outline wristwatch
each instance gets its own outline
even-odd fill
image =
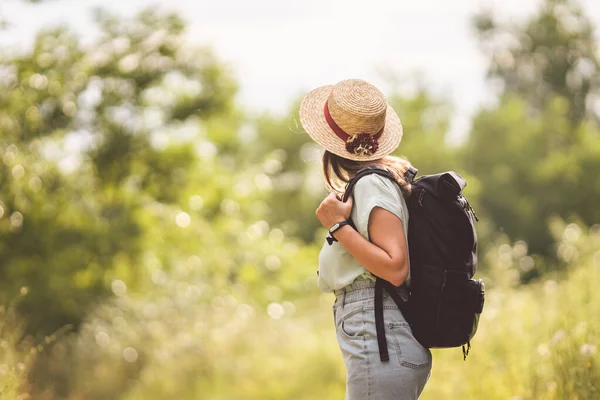
[[[333,225],[329,230],[329,234],[333,237],[333,233],[335,232],[342,227],[346,225],[350,225],[350,222],[346,220],[343,221],[339,222],[338,222]]]
[[[329,245],[333,245],[333,242],[337,242],[337,240],[333,235],[333,233],[340,229],[342,227],[346,225],[350,225],[350,221],[345,220],[334,224],[329,230],[329,236],[325,237]]]

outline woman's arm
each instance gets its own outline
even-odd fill
[[[349,226],[345,226],[336,231],[334,236],[348,251],[357,261],[373,274],[397,286],[402,285],[408,276],[408,268],[407,245],[401,220],[389,211],[379,207],[375,207],[369,216],[369,235],[371,242],[367,240],[358,232]]]
[[[408,275],[408,254],[407,243],[401,220],[394,214],[380,207],[374,207],[369,216],[368,232],[371,242],[366,239],[358,232],[349,226],[345,226],[336,231],[334,235],[341,245],[366,269],[375,275],[397,286],[401,285],[406,279]],[[330,194],[321,204],[315,213],[323,225],[328,229],[335,223],[349,218],[352,207],[351,197],[345,204],[337,199],[334,194]]]

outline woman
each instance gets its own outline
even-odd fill
[[[334,292],[336,297],[333,309],[337,337],[347,370],[346,400],[366,400],[417,399],[430,376],[432,361],[430,351],[417,341],[404,317],[390,296],[384,292],[384,321],[390,359],[385,362],[380,361],[375,327],[374,300],[375,276],[393,283],[402,297],[407,298],[407,288],[410,283],[410,273],[407,241],[408,213],[404,197],[410,194],[410,185],[402,176],[410,165],[405,159],[389,156],[398,146],[402,137],[402,128],[400,120],[383,95],[376,87],[362,80],[352,79],[315,89],[303,98],[300,108],[300,118],[303,128],[314,141],[325,149],[322,166],[325,182],[331,192],[316,210],[317,217],[333,238],[325,242],[319,256],[319,288],[324,292]],[[385,166],[396,178],[395,182],[375,174],[367,175],[358,181],[349,200],[345,203],[339,200],[349,179],[361,168],[368,165]],[[347,222],[349,218],[355,224],[356,230]]]

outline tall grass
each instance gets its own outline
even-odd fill
[[[344,395],[345,371],[335,337],[331,309],[333,296],[321,294],[308,281],[305,297],[288,297],[284,292],[269,305],[260,305],[243,287],[233,286],[230,292],[203,297],[191,281],[184,282],[171,275],[154,289],[135,294],[128,293],[101,307],[90,317],[79,333],[58,344],[69,348],[54,358],[56,369],[72,382],[70,393],[63,396],[49,391],[34,398],[155,400],[172,398],[217,400],[342,399]],[[432,376],[423,394],[422,399],[600,399],[600,284],[600,226],[589,228],[553,221],[561,267],[541,265],[539,258],[528,256],[526,243],[499,243],[482,257],[481,265],[486,265],[486,304],[470,354],[464,362],[460,349],[435,350]],[[2,399],[18,399],[28,364],[28,353],[17,349],[16,340],[7,340],[3,331],[13,329],[13,324],[5,323],[2,327],[7,348],[0,356]],[[526,285],[519,283],[526,277],[534,276],[537,270],[541,277]]]
[[[15,307],[19,300],[27,294],[27,288],[22,288],[19,297],[9,304],[4,304],[0,305],[0,399],[14,400],[12,399],[24,400],[30,398],[28,389],[27,376],[28,371],[35,356],[39,349],[33,346],[28,338],[23,338],[23,330],[24,326],[23,322],[16,314]]]

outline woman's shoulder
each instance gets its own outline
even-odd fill
[[[356,184],[354,188],[354,194],[355,196],[363,194],[368,195],[380,194],[385,195],[390,195],[394,197],[401,196],[401,190],[397,183],[396,183],[389,178],[374,173],[362,177]]]
[[[370,174],[360,179],[355,186],[353,196],[355,206],[353,210],[355,222],[360,233],[366,238],[368,238],[368,227],[371,211],[377,207],[381,208],[397,216],[403,223],[407,223],[408,217],[404,200],[399,185],[388,178],[374,174]]]

